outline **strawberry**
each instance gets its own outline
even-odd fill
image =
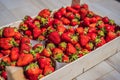
[[[65,14],[65,18],[66,17],[70,20],[74,19],[75,17],[75,16],[72,12],[68,12]]]
[[[77,44],[76,42],[75,47],[77,51],[81,50],[82,47],[81,46],[78,42]]]
[[[100,37],[104,37],[105,35],[104,31],[100,30],[98,30],[98,34]]]
[[[88,9],[88,5],[85,3],[81,5],[81,9],[82,8]]]
[[[69,42],[71,41],[71,37],[70,39],[71,34],[68,32],[66,32],[62,34],[61,37],[62,41]]]
[[[88,33],[88,35],[93,42],[97,37],[97,34],[95,33]]]
[[[3,56],[2,52],[1,54],[0,52],[0,58],[4,57]]]
[[[60,25],[56,27],[59,34],[62,35],[66,30],[66,28],[62,25]]]
[[[90,20],[90,23],[96,23],[97,21],[98,20],[94,17],[93,16]]]
[[[28,36],[31,36],[32,34],[33,33],[29,30],[26,30],[24,34]]]
[[[38,36],[38,41],[44,41],[45,40],[45,36],[41,35]]]
[[[34,20],[33,24],[34,23],[39,29],[40,27],[40,21],[38,20]]]
[[[63,51],[65,51],[67,46],[67,43],[66,42],[62,42],[57,46]]]
[[[47,66],[51,65],[51,59],[50,58],[42,57],[38,59],[38,63],[40,67],[40,68],[44,69],[46,65]]]
[[[18,46],[18,45],[13,38],[0,38],[0,47],[4,49],[9,49],[13,47],[14,46]]]
[[[72,19],[71,23],[69,24],[72,26],[76,26],[78,23],[79,25],[79,23],[78,19]]]
[[[75,15],[78,11],[77,10],[69,6],[66,7],[67,12],[73,12]]]
[[[78,36],[75,34],[71,36],[71,41],[70,41],[74,46],[78,41]]]
[[[13,37],[15,35],[15,31],[13,27],[5,27],[3,31],[4,38],[5,37],[9,38],[7,37]]]
[[[115,30],[115,26],[113,25],[105,24],[105,30],[109,32],[110,31],[114,32]]]
[[[86,17],[87,18],[84,18],[83,22],[84,20],[84,25],[87,26],[91,25],[90,24],[90,18]]]
[[[33,46],[33,50],[37,53],[41,53],[43,51],[44,47],[42,44],[39,43]]]
[[[33,35],[34,39],[37,39],[41,33],[41,30],[38,28],[34,28],[33,31]]]
[[[10,57],[7,56],[7,57],[2,58],[2,61],[8,65],[12,62],[11,61]]]
[[[70,33],[71,35],[74,34],[75,34],[75,29],[71,26],[68,27],[66,32]]]
[[[11,52],[10,57],[12,61],[16,61],[18,59],[19,55],[19,48],[15,47],[14,46],[11,50]]]
[[[44,48],[41,54],[46,57],[50,57],[52,54],[51,50],[48,48]]]
[[[63,25],[62,21],[58,20],[59,19],[54,19],[53,24],[54,26]]]
[[[71,55],[76,53],[76,48],[70,43],[68,43],[67,46],[66,51],[67,55]]]
[[[17,66],[25,66],[32,62],[33,60],[33,55],[28,53],[27,54],[23,53],[21,53],[19,57],[17,62]]]
[[[70,24],[70,20],[64,17],[62,17],[61,20],[64,25],[69,25]]]
[[[28,21],[32,22],[33,19],[28,15],[27,14],[24,18],[24,22]]]
[[[89,33],[93,33],[97,32],[97,31],[96,27],[90,27],[88,30]]]
[[[15,32],[14,37],[14,39],[19,40],[21,39],[22,35],[20,32]]]
[[[95,43],[97,48],[98,47],[99,47],[105,44],[106,42],[104,38],[105,37],[100,37],[102,38],[96,38]]]
[[[105,25],[103,21],[99,20],[98,22],[97,20],[96,26],[100,29],[104,28]]]
[[[49,48],[51,51],[56,47],[54,43],[47,43],[46,48]]]
[[[109,24],[114,25],[115,24],[114,20],[110,19],[109,20]]]
[[[94,46],[95,45],[91,42],[90,42],[86,44],[85,48],[89,50],[89,51],[93,50]]]
[[[67,55],[63,55],[62,60],[62,62],[68,63],[69,61],[69,57]]]
[[[40,11],[38,15],[42,17],[46,18],[50,17],[51,11],[48,9],[44,9]]]
[[[62,50],[58,48],[54,48],[52,52],[53,52],[52,57],[53,55],[53,58],[59,62],[62,62],[62,57],[64,54]]]
[[[95,15],[94,14],[92,11],[88,11],[87,17],[91,18]]]
[[[109,22],[109,18],[107,17],[103,17],[102,20],[104,23],[108,23]]]
[[[54,13],[54,18],[59,19],[62,17],[61,11],[60,13],[59,11]]]
[[[28,25],[26,23],[22,22],[21,22],[19,26],[19,29],[23,31],[29,30],[28,29]]]
[[[76,5],[72,5],[72,9],[73,8],[77,10],[80,10],[80,5],[78,4],[74,4]]]
[[[20,53],[29,53],[31,48],[30,44],[26,43],[22,43],[20,47]]]
[[[80,41],[79,39],[81,46],[84,46],[89,42],[90,38],[89,36],[85,35],[80,35]]]
[[[6,55],[10,55],[11,54],[11,50],[7,50],[9,49],[5,50],[1,50],[1,53],[5,56]]]
[[[21,45],[23,43],[30,43],[30,39],[27,37],[22,37],[21,41]]]
[[[43,73],[45,76],[53,72],[54,72],[54,67],[50,66],[45,66],[44,71],[43,69]]]
[[[38,63],[31,63],[26,67],[25,74],[26,74],[28,79],[31,80],[38,80],[38,76],[43,73],[42,72],[42,71],[37,64]]]
[[[59,13],[60,12],[62,16],[66,14],[66,8],[63,7],[59,9]]]
[[[90,51],[87,49],[82,49],[81,51],[83,55],[85,55],[89,53]]]
[[[110,31],[110,32],[107,33],[106,40],[108,43],[111,39],[112,40],[117,37],[116,34],[116,33]]]
[[[79,35],[84,33],[84,31],[83,27],[78,27],[77,29],[76,27],[76,31]]]
[[[2,71],[1,74],[1,76],[5,79],[3,80],[7,80],[7,72],[6,71]]]
[[[59,44],[61,41],[60,35],[59,35],[57,31],[53,31],[55,32],[51,32],[48,36],[48,40],[49,40],[55,44]]]
[[[86,16],[88,12],[85,8],[82,8],[80,9],[81,19],[84,19]]]

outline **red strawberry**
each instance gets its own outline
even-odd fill
[[[62,17],[61,11],[60,13],[59,11],[54,13],[54,18],[59,19]]]
[[[38,63],[40,67],[40,68],[44,69],[46,65],[47,66],[51,65],[51,59],[50,58],[42,57],[38,59]]]
[[[81,50],[81,46],[78,42],[77,44],[76,42],[75,47],[77,51]]]
[[[8,64],[8,66],[11,62],[10,57],[7,56],[7,57],[2,58],[2,61]]]
[[[11,50],[11,52],[10,57],[12,61],[16,61],[18,59],[19,55],[19,48],[15,47],[14,46]]]
[[[61,20],[64,25],[69,25],[70,23],[69,19],[68,19],[64,17],[62,17]]]
[[[50,57],[52,53],[50,49],[48,48],[44,48],[41,54],[46,57]]]
[[[71,42],[74,46],[78,41],[78,36],[75,34],[71,36]]]
[[[59,12],[63,15],[67,14],[66,13],[66,8],[63,7],[59,9]]]
[[[15,31],[14,28],[10,27],[6,27],[5,29],[4,27],[3,34],[5,37],[13,37],[15,35]]]
[[[66,9],[68,12],[73,12],[75,15],[78,11],[77,10],[69,6],[67,6]]]
[[[55,32],[51,32],[48,36],[48,39],[55,44],[59,44],[61,41],[60,36],[57,31],[53,31]]]
[[[93,33],[97,32],[97,31],[96,27],[90,27],[88,30],[89,33]]]
[[[92,11],[88,11],[87,17],[91,18],[95,15],[94,14]]]
[[[37,64],[38,63],[33,63],[29,64],[26,68],[25,73],[26,74],[28,79],[31,80],[38,80],[38,76],[43,73],[42,72],[42,71]]]
[[[70,42],[71,40],[70,36],[71,36],[69,32],[66,32],[61,35],[61,39],[66,42]]]
[[[38,41],[44,41],[45,40],[45,36],[41,35],[38,36]]]
[[[63,55],[62,60],[62,62],[68,63],[69,61],[69,57],[67,55]]]
[[[83,20],[86,16],[88,12],[85,8],[81,8],[80,11],[81,17]]]
[[[31,49],[31,48],[30,44],[24,43],[22,43],[20,47],[20,53],[29,53]]]
[[[54,19],[53,24],[54,26],[63,25],[62,21],[58,20],[59,19]]]
[[[76,5],[72,5],[72,9],[73,8],[77,10],[80,10],[80,5],[78,4],[74,4]]]
[[[79,35],[84,33],[84,31],[83,27],[78,27],[77,29],[76,27],[76,31]]]
[[[90,20],[90,23],[96,23],[97,21],[98,20],[94,17],[93,16]]]
[[[9,49],[13,47],[14,45],[17,46],[17,44],[14,40],[13,38],[0,38],[0,47],[4,49]]]
[[[25,35],[30,36],[32,35],[32,32],[30,30],[26,30],[25,33]]]
[[[6,71],[2,71],[1,74],[2,77],[6,80],[7,80],[7,72]]]
[[[82,8],[88,9],[88,4],[85,3],[81,5],[81,9]]]
[[[90,51],[94,48],[94,44],[91,42],[90,42],[86,44],[85,48],[89,50]]]
[[[96,26],[100,29],[104,28],[105,25],[103,21],[99,20],[96,24]]]
[[[17,40],[21,39],[22,35],[20,32],[15,32],[14,39],[18,39]]]
[[[109,18],[107,17],[103,17],[102,20],[104,23],[108,23],[109,22]]]
[[[6,55],[10,55],[11,54],[11,50],[1,50],[1,53],[5,56]]]
[[[62,42],[57,46],[63,51],[65,51],[67,46],[67,43],[66,42]]]
[[[25,66],[33,61],[33,55],[28,53],[27,54],[21,53],[19,57],[17,62],[17,66]]]
[[[37,39],[40,34],[41,34],[41,30],[38,28],[34,28],[33,31],[33,35],[34,39]]]
[[[83,47],[84,46],[89,42],[90,38],[89,36],[85,35],[80,35],[80,43]]]
[[[27,37],[22,37],[21,42],[22,43],[30,43],[30,39]]]
[[[100,37],[102,38],[96,38],[95,43],[96,43],[96,47],[99,47],[105,44],[106,42],[104,38],[105,37]]]
[[[0,52],[0,58],[4,57],[3,56],[2,52],[1,54]]]
[[[97,37],[97,34],[95,33],[88,33],[88,35],[93,42]]]
[[[43,51],[44,47],[43,45],[39,43],[40,44],[37,44],[33,46],[33,50],[37,53],[41,53]]]
[[[54,59],[58,61],[58,62],[62,62],[62,58],[63,54],[64,54],[62,50],[58,48],[54,48],[52,52],[53,52],[53,55],[52,55]]]
[[[76,48],[70,43],[67,44],[66,53],[69,55],[71,55],[76,53]]]
[[[54,67],[50,66],[45,66],[44,71],[43,69],[43,73],[45,76],[53,72],[54,72]]]
[[[110,32],[108,31],[110,31],[114,32],[115,30],[115,26],[107,24],[105,24],[105,27],[106,31]]]
[[[110,32],[107,33],[106,40],[107,42],[117,37],[116,34],[116,33],[110,31]]]
[[[65,32],[66,28],[62,25],[60,25],[56,27],[58,32],[60,35]]]
[[[48,9],[44,9],[40,11],[38,15],[42,17],[46,18],[50,17],[51,11]]]
[[[90,19],[86,17],[83,21],[84,21],[84,25],[87,26],[91,25],[90,24]]]
[[[75,16],[72,12],[68,12],[65,14],[65,18],[66,17],[70,20],[74,19],[75,17]]]
[[[27,21],[33,22],[32,21],[33,19],[28,15],[27,14],[24,18],[25,23]]]
[[[79,23],[78,19],[72,19],[71,24],[70,22],[71,26],[76,26],[78,23],[79,25]]]

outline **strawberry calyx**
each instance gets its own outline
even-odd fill
[[[109,19],[109,24],[114,25],[115,23],[115,21],[111,19]]]
[[[33,63],[31,63],[24,69],[26,70],[30,69],[39,68],[39,65],[38,67],[37,62]]]
[[[0,29],[0,37],[4,36],[3,35],[3,29]]]
[[[55,49],[55,44],[53,43],[48,43],[46,47],[47,49],[48,47],[51,51],[54,47]]]
[[[79,58],[80,57],[76,54],[72,54],[71,56],[70,54],[70,62],[71,62]]]

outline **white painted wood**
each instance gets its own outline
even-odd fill
[[[106,60],[106,62],[116,69],[119,73],[120,71],[120,52],[118,53]]]
[[[102,76],[114,70],[111,66],[104,61],[105,62],[102,62],[89,70],[86,72],[80,75],[75,79],[77,80],[95,80],[101,76]]]
[[[111,72],[95,80],[120,80],[120,73],[115,70]]]

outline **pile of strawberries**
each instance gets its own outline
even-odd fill
[[[52,61],[56,61],[62,63],[68,63],[73,61],[85,55],[108,42],[119,36],[120,36],[120,28],[119,26],[115,24],[115,22],[107,17],[102,17],[89,10],[87,3],[82,5],[78,5],[63,7],[56,11],[52,12],[48,9],[44,9],[40,11],[38,15],[34,18],[27,16],[24,17],[23,22],[20,23],[18,29],[13,27],[6,27],[2,29],[0,29],[0,57],[2,60],[0,64],[0,71],[1,76],[5,78],[5,80],[7,80],[7,74],[6,76],[5,66],[19,66],[24,68],[24,73],[27,79],[32,80],[37,80],[55,71],[55,63]],[[32,40],[37,40],[39,43],[32,46],[30,42]],[[39,42],[43,42],[45,44],[43,44]]]

